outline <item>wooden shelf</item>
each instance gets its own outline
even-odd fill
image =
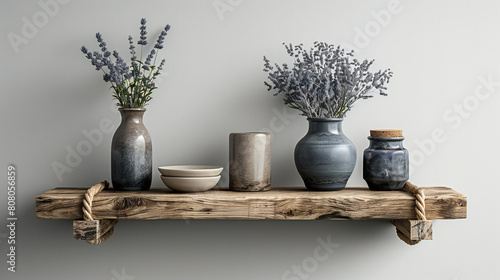
[[[447,187],[431,187],[423,188],[425,192],[425,213],[428,221],[417,220],[415,209],[415,196],[404,191],[392,191],[382,192],[372,191],[366,188],[349,188],[339,191],[309,191],[303,188],[282,187],[266,192],[235,192],[227,190],[215,190],[197,193],[175,193],[163,188],[144,191],[119,192],[112,190],[104,190],[93,197],[92,216],[96,221],[82,221],[83,217],[82,207],[86,189],[82,188],[56,188],[36,197],[36,214],[38,218],[51,219],[74,219],[74,239],[86,240],[92,244],[98,244],[111,236],[115,222],[122,219],[150,220],[165,219],[212,219],[245,220],[359,220],[379,219],[393,220],[398,232],[398,236],[407,243],[412,245],[426,239],[432,239],[432,219],[463,219],[467,217],[467,197]]]
[[[142,219],[146,220],[159,219],[241,219],[259,220],[263,219],[286,220],[318,220],[341,219],[355,220],[378,219],[416,219],[414,196],[403,191],[381,192],[372,191],[366,188],[347,188],[341,191],[315,192],[300,188],[274,188],[268,192],[235,192],[227,190],[215,190],[197,193],[173,193],[164,188],[145,191],[119,192],[106,189],[94,197],[93,208],[94,219]],[[38,218],[53,219],[82,219],[82,202],[86,189],[78,188],[56,188],[36,197],[36,214]],[[467,218],[467,197],[447,187],[424,187],[426,198],[426,214],[428,219],[456,219]]]

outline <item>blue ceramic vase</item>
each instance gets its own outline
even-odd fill
[[[340,190],[344,188],[354,169],[356,161],[356,150],[354,145],[344,134],[342,130],[342,123],[343,119],[319,118],[308,118],[309,124],[309,129],[306,135],[296,144],[294,157],[297,169],[304,182],[307,189],[312,190],[327,191]]]
[[[363,177],[371,190],[384,191],[401,190],[409,178],[409,153],[403,146],[404,137],[375,137],[369,136],[370,146],[364,151],[363,168]]]
[[[111,155],[112,181],[113,189],[121,191],[128,191],[149,190],[151,185],[152,177],[152,143],[150,135],[143,123],[143,116],[146,108],[119,108],[121,114],[122,120],[113,137],[112,142],[112,157]]]

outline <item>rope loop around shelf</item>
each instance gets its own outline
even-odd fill
[[[94,196],[103,190],[108,188],[109,186],[109,182],[105,180],[106,181],[104,181],[89,188],[85,194],[85,198],[83,201],[83,206],[82,208],[84,216],[84,220],[89,221],[93,221],[94,219],[92,216],[92,205]]]
[[[408,181],[404,184],[403,190],[412,194],[416,197],[416,204],[415,209],[417,220],[427,221],[425,213],[425,194],[423,189],[415,185]],[[413,245],[418,244],[421,240],[411,240],[405,235],[396,227],[397,236],[408,245]]]
[[[85,196],[83,200],[83,207],[82,207],[84,219],[86,221],[93,221],[95,220],[92,215],[92,205],[94,196],[101,192],[103,190],[109,188],[109,181],[105,180],[93,186],[86,191]],[[112,235],[114,231],[114,227],[111,227],[104,235],[100,237],[95,240],[87,240],[88,243],[95,245],[97,245],[101,243]]]
[[[404,187],[402,189],[412,194],[416,197],[416,205],[415,209],[417,216],[418,220],[422,220],[426,221],[427,219],[425,215],[425,197],[424,190],[413,184],[409,182],[406,182]]]

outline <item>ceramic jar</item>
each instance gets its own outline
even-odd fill
[[[384,191],[401,190],[409,178],[409,153],[403,146],[403,142],[404,138],[401,130],[371,130],[368,138],[370,142],[370,146],[364,151],[363,164],[363,177],[371,190]]]

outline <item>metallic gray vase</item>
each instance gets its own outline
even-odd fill
[[[152,143],[150,135],[143,123],[143,115],[146,110],[145,108],[119,108],[121,114],[122,120],[113,137],[112,142],[112,154],[111,158],[112,180],[113,189],[121,191],[127,191],[146,190],[150,189],[152,177]]]
[[[230,178],[229,185],[230,190],[235,191],[246,191],[250,192],[263,191],[269,191],[271,188],[271,138],[270,133],[262,132],[248,132],[244,133],[231,133],[229,137],[229,174]]]
[[[405,183],[409,178],[409,153],[403,146],[404,137],[375,137],[369,136],[370,146],[364,151],[363,170],[363,177],[371,190],[383,191],[400,190],[404,187]]]
[[[310,190],[323,190],[327,191],[340,190],[344,188],[354,169],[356,161],[356,150],[354,145],[344,134],[342,130],[342,119],[314,118],[308,118],[309,124],[309,129],[305,137],[298,142],[295,148],[295,165],[304,182],[306,187]]]

